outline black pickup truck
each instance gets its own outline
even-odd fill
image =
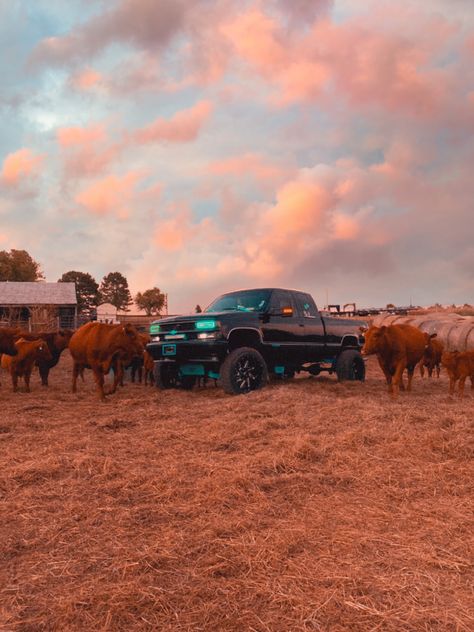
[[[321,316],[311,295],[300,291],[273,288],[243,290],[227,293],[217,298],[203,313],[165,318],[151,323],[150,332],[152,340],[146,347],[155,362],[155,383],[160,388],[192,388],[199,378],[212,378],[219,380],[225,391],[234,394],[244,393],[260,388],[266,384],[270,375],[292,378],[297,372],[306,371],[316,376],[322,371],[336,374],[339,380],[365,380],[365,366],[359,350],[364,342],[359,329],[366,321]]]

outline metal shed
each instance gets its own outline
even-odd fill
[[[77,301],[75,283],[21,282],[0,282],[0,325],[7,326],[20,326],[31,331],[55,330],[59,328],[75,328],[77,324]]]

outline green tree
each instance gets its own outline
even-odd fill
[[[27,251],[11,249],[8,253],[6,250],[0,251],[0,281],[9,281],[32,282],[45,279],[40,266],[31,256]]]
[[[138,308],[145,311],[148,316],[155,315],[159,315],[165,303],[166,298],[165,294],[161,292],[159,288],[155,287],[142,292],[144,293],[138,292],[135,297],[135,302]]]
[[[119,272],[112,272],[103,277],[99,290],[101,302],[113,304],[118,309],[128,311],[128,307],[133,303],[129,289],[127,279]]]
[[[93,309],[99,304],[100,300],[98,289],[99,288],[98,284],[92,276],[88,273],[76,271],[69,271],[62,275],[58,282],[74,282],[76,285],[76,293],[78,304],[78,312],[85,314],[90,314]]]

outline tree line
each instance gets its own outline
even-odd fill
[[[133,299],[131,295],[126,277],[121,272],[111,272],[104,276],[100,284],[89,273],[72,270],[62,274],[58,282],[75,282],[79,313],[89,315],[102,303],[110,303],[120,310],[128,311],[133,302],[140,309],[145,311],[147,315],[156,315],[160,314],[165,304],[166,296],[159,288],[154,287],[142,292],[138,292]],[[8,252],[4,250],[0,251],[0,281],[10,281],[30,282],[45,280],[39,263],[35,261],[27,251],[13,249]]]

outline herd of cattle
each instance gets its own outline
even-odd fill
[[[72,392],[76,392],[78,376],[83,379],[84,368],[92,370],[100,399],[105,400],[104,380],[107,374],[113,370],[114,380],[109,393],[114,393],[119,385],[123,385],[124,370],[130,368],[132,382],[137,375],[141,383],[143,372],[145,384],[153,384],[153,360],[146,350],[146,345],[150,340],[149,335],[140,333],[132,325],[115,325],[91,322],[75,330],[60,330],[56,332],[28,333],[16,328],[0,328],[0,349],[1,367],[10,373],[14,392],[18,390],[18,378],[24,378],[26,391],[30,392],[30,379],[34,366],[38,367],[43,386],[48,386],[49,371],[57,365],[62,352],[68,347],[73,360]],[[410,325],[392,325],[379,327],[372,326],[364,331],[365,343],[362,351],[363,355],[375,354],[386,379],[389,392],[395,398],[400,390],[404,390],[403,375],[406,368],[408,375],[407,391],[411,389],[413,375],[417,364],[423,377],[426,366],[430,378],[435,370],[439,378],[440,365],[446,369],[450,379],[449,392],[453,396],[457,382],[459,396],[463,397],[465,380],[469,377],[474,390],[474,351],[458,352],[444,352],[443,344],[436,339],[436,334],[429,335]]]

